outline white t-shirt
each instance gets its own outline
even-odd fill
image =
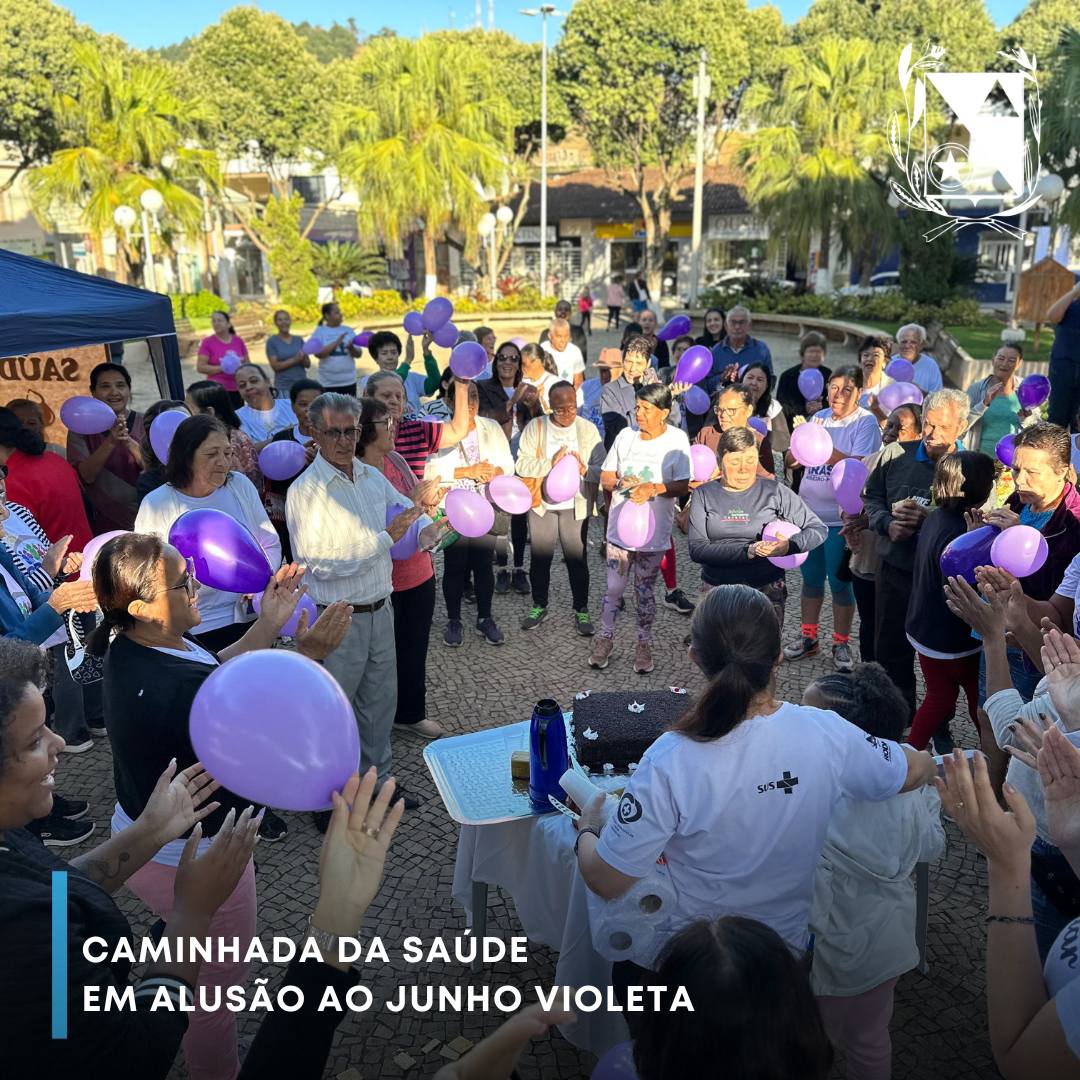
[[[869,410],[869,403],[871,397],[877,398],[885,387],[892,384],[893,380],[886,375],[882,374],[881,378],[877,385],[873,386],[864,386],[860,394],[859,402],[861,407]]]
[[[1072,600],[1074,604],[1074,608],[1072,617],[1073,627],[1072,635],[1080,638],[1080,555],[1076,555],[1066,569],[1062,580],[1055,592]]]
[[[340,345],[327,357],[318,359],[318,381],[327,389],[350,386],[356,383],[356,360],[347,349],[355,337],[355,332],[347,326],[330,327],[325,325],[319,325],[313,329],[307,340],[318,342],[319,350],[334,342],[344,333],[344,337]]]
[[[809,422],[822,421],[833,441],[834,449],[850,456],[865,458],[882,447],[880,427],[875,416],[867,410],[860,407],[846,417],[839,420],[833,418],[831,409],[820,410]],[[824,524],[831,527],[841,526],[840,512],[830,480],[834,465],[806,467],[798,494]]]
[[[539,394],[541,407],[545,413],[551,413],[549,398],[549,393],[552,386],[561,381],[561,377],[545,371],[540,378],[531,378],[523,375],[522,383],[537,387]]]
[[[677,896],[675,932],[688,921],[737,914],[760,920],[778,932],[793,949],[806,949],[815,873],[833,810],[842,797],[880,801],[899,793],[907,776],[906,757],[898,744],[870,736],[833,712],[785,703],[775,713],[746,720],[726,737],[703,743],[673,732],[664,733],[646,752],[600,838],[597,853],[613,868],[636,879],[648,875],[662,853]]]
[[[549,423],[546,430],[546,448],[553,458],[560,448],[565,447],[569,453],[578,450],[576,423],[572,423],[566,427],[561,427],[554,423]],[[545,507],[550,510],[571,509],[575,506],[575,500],[573,496],[569,499],[555,504],[545,502]]]
[[[939,366],[934,358],[926,353],[922,353],[913,365],[915,370],[914,382],[924,393],[928,393],[943,389],[943,377]]]
[[[572,342],[568,343],[565,349],[559,352],[554,349],[549,341],[544,341],[541,346],[553,359],[558,371],[558,379],[567,381],[573,384],[576,376],[585,372],[585,362],[579,347]],[[582,390],[577,387],[577,404],[580,409],[584,402]]]
[[[410,416],[419,416],[421,412],[421,398],[423,397],[426,378],[424,374],[409,371],[403,381],[407,404],[406,414]],[[358,381],[358,395],[362,397],[370,375],[365,375]]]
[[[289,400],[275,399],[273,406],[270,410],[258,410],[246,405],[237,409],[236,414],[241,424],[241,430],[254,442],[264,442],[270,439],[276,434],[293,426],[298,422]]]
[[[690,479],[690,446],[685,432],[668,425],[664,433],[652,439],[644,439],[639,431],[626,428],[619,432],[602,465],[602,471],[614,472],[621,476],[634,476],[641,482],[666,483]],[[674,499],[659,496],[651,501],[656,520],[656,528],[652,540],[637,551],[666,551],[669,545],[674,517]],[[613,516],[628,497],[624,492],[616,491],[613,496],[612,506]],[[612,540],[618,533],[609,530]]]

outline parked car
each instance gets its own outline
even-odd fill
[[[839,294],[845,296],[866,296],[899,291],[899,270],[880,272],[872,275],[866,285],[858,284],[851,284],[838,290]]]

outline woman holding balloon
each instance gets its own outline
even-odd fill
[[[199,346],[196,365],[197,372],[210,380],[221,384],[228,393],[234,408],[239,408],[243,403],[236,386],[235,373],[240,364],[248,360],[247,346],[235,331],[227,311],[215,311],[211,317],[213,333],[204,339]]]
[[[834,371],[827,386],[828,407],[814,416],[813,420],[794,429],[786,463],[806,466],[799,493],[809,507],[828,528],[827,540],[811,553],[802,567],[801,630],[800,641],[784,647],[785,658],[792,662],[815,654],[819,651],[818,634],[826,577],[828,577],[833,603],[833,663],[838,671],[853,671],[854,665],[849,641],[854,614],[854,596],[850,580],[840,580],[838,573],[845,551],[838,489],[844,480],[845,498],[857,500],[867,474],[862,461],[881,448],[880,428],[875,417],[858,403],[863,371],[852,365]],[[833,468],[854,459],[854,466],[843,465],[834,485]]]
[[[690,447],[694,480],[707,480],[693,491],[690,501],[689,550],[691,558],[701,566],[703,596],[717,585],[745,583],[763,593],[775,609],[780,626],[784,625],[786,597],[785,570],[806,561],[806,553],[824,543],[828,530],[797,494],[771,477],[762,478],[759,473],[758,450],[753,432],[745,427],[733,427],[720,436],[715,458],[706,446]],[[716,479],[709,478],[718,459],[721,476]]]
[[[320,321],[309,336],[304,346],[304,351],[318,359],[318,380],[325,390],[356,396],[357,386],[356,359],[363,355],[363,349],[356,344],[356,334],[350,327],[343,325],[343,317],[340,306],[335,302],[322,304]]]
[[[714,392],[712,402],[714,419],[713,423],[702,428],[695,440],[695,445],[701,445],[718,455],[720,441],[726,432],[737,429],[749,429],[758,449],[758,470],[761,477],[773,478],[775,466],[770,436],[767,430],[763,433],[759,428],[765,424],[759,420],[759,426],[751,427],[750,423],[754,410],[753,396],[749,387],[742,384],[730,384],[719,388]]]
[[[154,534],[166,541],[175,522],[188,511],[207,508],[222,511],[256,537],[272,568],[281,563],[281,542],[265,511],[259,491],[244,475],[231,470],[231,453],[225,425],[214,416],[200,415],[185,419],[174,433],[166,467],[167,484],[148,495],[140,507],[135,524],[136,532]],[[250,619],[245,610],[244,590],[228,591],[205,586],[201,597],[198,639],[204,648],[216,651],[231,645],[244,635]]]
[[[971,406],[963,439],[966,447],[992,454],[1002,438],[1013,435],[1023,427],[1038,420],[1038,415],[1032,411],[1042,400],[1035,401],[1029,396],[1036,386],[1032,382],[1024,391],[1024,397],[1033,404],[1027,405],[1019,399],[1018,393],[1024,385],[1015,378],[1023,360],[1022,346],[1019,342],[1000,345],[993,358],[991,374],[970,386],[967,391]],[[1042,401],[1049,395],[1049,380]]]

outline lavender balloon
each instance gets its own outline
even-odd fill
[[[757,416],[751,416],[747,422],[748,427],[758,433],[763,437],[768,434],[769,430],[768,425],[765,418]]]
[[[322,810],[332,807],[331,792],[341,789],[359,766],[360,744],[354,711],[335,678],[316,662],[292,651],[263,649],[242,654],[220,666],[201,684],[190,709],[190,738],[196,755],[213,778],[240,797],[289,811]]]
[[[909,383],[914,381],[915,375],[915,369],[913,364],[904,358],[895,356],[885,368],[885,374],[895,382]]]
[[[82,552],[83,560],[79,575],[80,580],[92,580],[93,565],[99,551],[108,542],[118,536],[127,535],[124,530],[106,532],[94,537],[84,545]]]
[[[422,317],[425,328],[434,334],[449,321],[453,314],[453,307],[451,301],[444,297],[436,297],[428,302],[423,310]]]
[[[187,511],[176,520],[170,530],[168,540],[184,557],[194,561],[196,579],[202,584],[226,592],[249,594],[261,593],[274,573],[267,558],[254,536],[245,526],[222,511],[208,508]]]
[[[516,336],[510,339],[512,344],[516,345],[519,349],[523,348],[527,341],[522,337]]]
[[[845,512],[852,515],[861,514],[863,507],[862,493],[868,476],[868,470],[865,464],[856,458],[847,458],[837,463],[833,468],[830,475],[830,482],[840,508]]]
[[[807,467],[814,467],[826,464],[833,451],[833,441],[828,431],[822,424],[812,423],[803,423],[795,428],[791,435],[790,449],[797,462]]]
[[[501,475],[492,479],[486,488],[489,500],[500,509],[510,514],[524,514],[532,507],[532,493],[522,480],[516,476],[508,475]]]
[[[715,452],[705,445],[696,443],[690,446],[690,452],[692,479],[697,482],[704,483],[710,481],[717,469],[718,462]]]
[[[438,330],[433,333],[433,342],[443,348],[452,348],[457,342],[459,335],[459,330],[452,322],[448,322]]]
[[[762,540],[767,541],[782,539],[789,539],[802,531],[792,523],[777,521],[766,525],[762,533]],[[783,569],[793,569],[799,566],[807,560],[808,552],[781,556],[768,556],[768,561]]]
[[[619,545],[629,550],[641,549],[652,540],[656,529],[656,519],[654,510],[650,502],[636,503],[625,497],[618,508],[618,513],[614,517],[614,533]]]
[[[700,382],[708,376],[712,367],[712,356],[710,351],[705,345],[693,345],[686,350],[680,358],[676,367],[674,382],[695,384]]]
[[[149,434],[150,443],[155,455],[162,464],[167,464],[169,450],[176,431],[183,421],[189,418],[189,414],[176,409],[160,413],[151,423]]]
[[[479,492],[462,489],[454,489],[447,494],[445,502],[446,514],[452,528],[462,536],[472,538],[482,536],[488,533],[494,524],[495,512],[493,507]]]
[[[404,316],[403,325],[405,332],[411,336],[420,336],[425,332],[425,328],[421,312],[411,311]]]
[[[1015,450],[1015,434],[1007,434],[998,441],[995,447],[995,453],[998,459],[1007,467],[1012,467]]]
[[[684,314],[672,316],[657,333],[658,340],[665,341],[670,341],[682,336],[689,334],[692,324],[690,317]]]
[[[316,604],[308,594],[304,593],[300,598],[295,610],[279,631],[279,637],[295,637],[298,629],[302,613],[306,611],[308,615],[307,627],[310,628],[318,617],[318,612]],[[257,614],[261,613],[262,599],[262,593],[256,593],[252,600],[253,608]]]
[[[401,537],[392,546],[390,550],[391,559],[399,561],[407,559],[416,554],[419,548],[419,538],[420,524],[418,520],[412,523]],[[400,513],[405,512],[404,508],[395,505],[386,507],[386,524],[388,528],[392,522]]]
[[[240,356],[233,352],[228,352],[222,358],[219,365],[221,372],[227,375],[235,375],[239,368],[244,362]]]
[[[824,389],[824,378],[820,370],[816,368],[807,368],[800,372],[797,381],[798,388],[806,402],[821,399]]]
[[[972,585],[976,584],[975,569],[981,566],[991,565],[991,550],[1000,530],[993,526],[985,526],[958,536],[944,549],[940,558],[940,567],[944,577],[962,577]]]
[[[259,467],[264,476],[273,481],[284,481],[293,478],[305,468],[306,458],[304,447],[291,438],[286,440],[272,441],[261,450],[258,456]]]
[[[487,354],[484,348],[479,342],[471,341],[465,341],[455,347],[450,358],[450,368],[457,377],[466,380],[473,380],[483,373],[487,364]]]
[[[301,351],[304,355],[312,356],[316,354],[326,347],[325,343],[319,341],[314,338],[308,338],[303,345]]]
[[[555,504],[564,502],[572,498],[578,493],[581,483],[580,465],[575,457],[568,455],[560,460],[548,473],[544,483],[544,493],[547,502]]]
[[[884,411],[890,412],[905,404],[922,404],[923,398],[922,390],[914,384],[909,382],[895,382],[883,388],[878,396],[879,403]]]
[[[690,387],[683,396],[683,402],[687,411],[696,415],[703,415],[709,411],[710,405],[709,395],[700,387],[695,385]]]
[[[639,1080],[633,1060],[633,1044],[630,1040],[614,1046],[604,1054],[597,1063],[591,1075],[591,1080]]]
[[[109,405],[93,397],[80,395],[69,398],[60,406],[60,420],[69,430],[82,435],[101,434],[111,429],[117,422],[117,415]]]
[[[1048,545],[1042,534],[1035,528],[1025,525],[1018,525],[1003,530],[993,542],[990,552],[990,559],[993,565],[1007,571],[1017,578],[1024,578],[1038,571],[1045,563],[1048,556]]]
[[[366,348],[370,343],[372,332],[364,330],[358,333],[353,337],[352,342],[353,345],[359,348]]]
[[[1021,382],[1017,389],[1017,398],[1022,408],[1029,411],[1039,407],[1049,396],[1051,387],[1050,380],[1044,375],[1035,373],[1028,376]]]

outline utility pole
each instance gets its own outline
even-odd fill
[[[488,0],[488,30],[492,32],[495,28],[495,0]]]
[[[476,0],[475,5],[475,25],[477,29],[483,29],[483,0]]]
[[[547,26],[549,5],[541,5],[542,37],[541,122],[541,157],[540,254],[539,289],[541,297],[545,294],[547,278],[547,85],[548,53]]]
[[[700,53],[698,74],[694,77],[693,88],[697,101],[697,116],[691,257],[692,261],[692,271],[690,294],[691,305],[696,305],[700,286],[702,263],[703,182],[706,103],[711,89],[711,82],[706,70],[707,52],[703,47]]]

